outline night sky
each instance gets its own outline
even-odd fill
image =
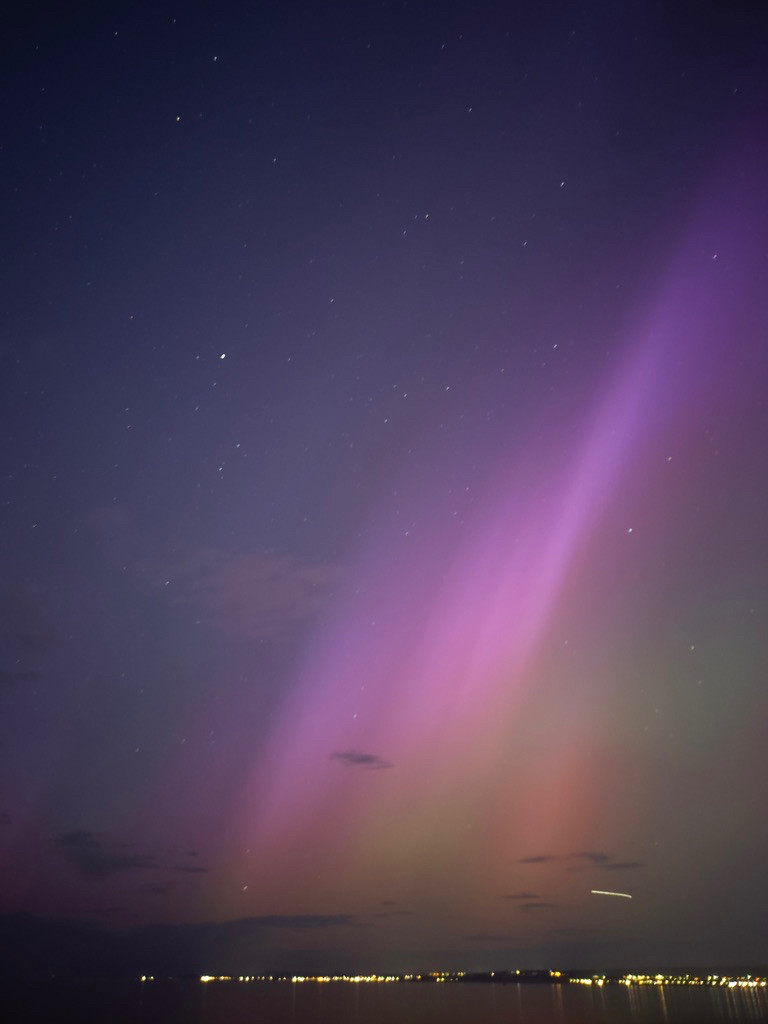
[[[0,385],[3,450],[0,501],[0,935],[22,966],[96,963],[135,970],[421,969],[761,962],[768,960],[768,559],[768,11],[763,3],[391,3],[19,5],[3,31]]]

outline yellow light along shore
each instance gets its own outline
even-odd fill
[[[558,984],[646,986],[703,986],[745,989],[767,988],[768,984],[766,977],[749,974],[742,975],[649,973],[601,974],[584,975],[574,971],[542,970],[512,970],[491,972],[439,971],[406,974],[308,975],[277,974],[229,975],[203,974],[198,982],[208,984],[218,982],[315,984],[342,983],[358,984],[412,982],[452,983],[463,982],[507,984],[550,983]],[[154,981],[154,975],[143,975],[138,979],[143,983]]]

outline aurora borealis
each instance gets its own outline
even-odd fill
[[[135,965],[126,943],[140,939],[160,964],[193,971],[481,969],[759,962],[767,959],[765,858],[768,452],[766,18],[760,10],[645,4],[642,12],[600,4],[524,14],[507,5],[259,10],[135,6],[18,23],[9,77],[2,359],[4,433],[0,777],[3,936],[87,925],[117,964]]]

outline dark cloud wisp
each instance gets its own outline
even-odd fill
[[[331,759],[340,761],[351,766],[358,767],[370,770],[376,770],[387,769],[393,767],[392,763],[374,754],[352,750],[348,751],[334,752],[329,755]]]
[[[114,852],[105,847],[103,834],[82,829],[76,829],[62,834],[55,840],[55,844],[62,849],[69,860],[82,874],[95,878],[106,878],[119,873],[150,869],[157,867],[154,855]]]
[[[571,854],[571,859],[582,859],[587,860],[595,864],[603,864],[608,862],[612,859],[610,855],[602,851],[584,851]]]

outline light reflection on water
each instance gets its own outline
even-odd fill
[[[15,992],[13,1021],[78,1019],[79,1024],[189,1024],[735,1024],[768,1021],[768,990],[711,987],[603,985],[598,987],[563,984],[357,984],[225,983],[204,986],[197,982],[154,981],[145,985],[58,988],[47,993],[36,991]]]
[[[766,991],[674,986],[604,986],[485,984],[458,983],[446,985],[418,984],[360,985],[342,984],[305,985],[241,984],[209,986],[204,1000],[187,1002],[185,1016],[175,1016],[167,1000],[146,1000],[143,1016],[136,1019],[143,1024],[168,1024],[171,1019],[182,1024],[250,1024],[268,1020],[272,1024],[434,1024],[626,1024],[733,1024],[768,1021],[768,997]],[[162,1016],[152,1016],[155,1007]]]

